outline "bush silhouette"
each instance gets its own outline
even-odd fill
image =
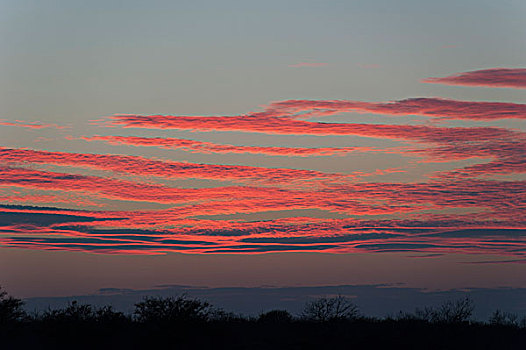
[[[49,310],[45,311],[41,317],[43,320],[48,321],[76,323],[81,322],[90,322],[96,320],[95,313],[91,305],[84,305],[80,304],[76,301],[72,301],[63,309],[57,309]]]
[[[135,309],[134,314],[138,322],[147,323],[163,323],[197,321],[208,321],[212,313],[212,309],[209,303],[198,299],[190,299],[184,295],[176,298],[170,297],[165,298],[159,297],[145,297],[142,302],[135,304]]]
[[[293,317],[288,311],[284,310],[272,310],[265,313],[260,314],[258,318],[258,322],[267,323],[287,323],[293,321]]]
[[[0,286],[0,324],[3,324],[12,322],[19,321],[26,317],[26,313],[23,309],[24,302],[20,299],[18,299],[8,295],[6,291],[4,291]]]
[[[320,322],[339,320],[348,320],[357,319],[359,315],[358,307],[347,298],[340,295],[332,298],[319,298],[306,304],[302,315],[304,319]]]
[[[110,306],[104,306],[99,309],[88,304],[79,304],[77,301],[73,301],[64,308],[45,311],[41,316],[36,316],[44,321],[64,323],[105,323],[103,324],[129,321],[129,318],[124,313],[116,311]]]
[[[241,322],[246,321],[244,317],[238,314],[231,312],[229,312],[219,308],[212,308],[208,315],[208,319],[209,321],[220,322]]]

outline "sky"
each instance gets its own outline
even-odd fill
[[[94,293],[103,288],[149,289],[162,285],[221,287],[290,287],[385,284],[426,290],[526,288],[526,30],[524,1],[211,1],[4,1],[0,5],[0,284],[12,294],[22,297],[54,297]]]

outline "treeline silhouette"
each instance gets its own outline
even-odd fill
[[[402,312],[382,318],[369,317],[361,314],[357,306],[348,298],[341,296],[317,299],[306,303],[301,315],[293,315],[285,310],[272,310],[261,314],[257,317],[246,317],[216,308],[207,302],[184,295],[176,297],[147,297],[136,304],[133,314],[126,314],[115,310],[110,306],[98,307],[73,301],[63,308],[51,309],[41,312],[27,313],[23,308],[23,301],[8,295],[0,288],[0,349],[45,349],[49,348],[90,349],[148,349],[157,347],[179,349],[324,349],[336,348],[353,349],[359,348],[442,349],[526,349],[526,318],[496,310],[487,322],[472,321],[474,303],[470,298],[448,301],[437,307],[418,308],[412,313]]]

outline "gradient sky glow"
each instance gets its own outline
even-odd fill
[[[312,285],[396,283],[419,288],[526,287],[526,30],[524,1],[286,1],[87,1],[7,1],[0,4],[0,264],[0,283],[20,296],[53,296],[92,292],[102,287],[147,288],[162,284],[187,284],[213,286]]]

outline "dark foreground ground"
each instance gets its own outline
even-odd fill
[[[496,326],[480,324],[431,324],[421,321],[381,320],[361,320],[350,321],[346,320],[321,322],[303,321],[277,322],[270,323],[246,320],[202,322],[177,322],[170,324],[141,324],[127,321],[95,324],[83,322],[32,322],[4,327],[1,332],[0,349],[155,349],[329,349],[333,348],[352,349],[495,349],[526,349],[526,330],[509,326]]]

